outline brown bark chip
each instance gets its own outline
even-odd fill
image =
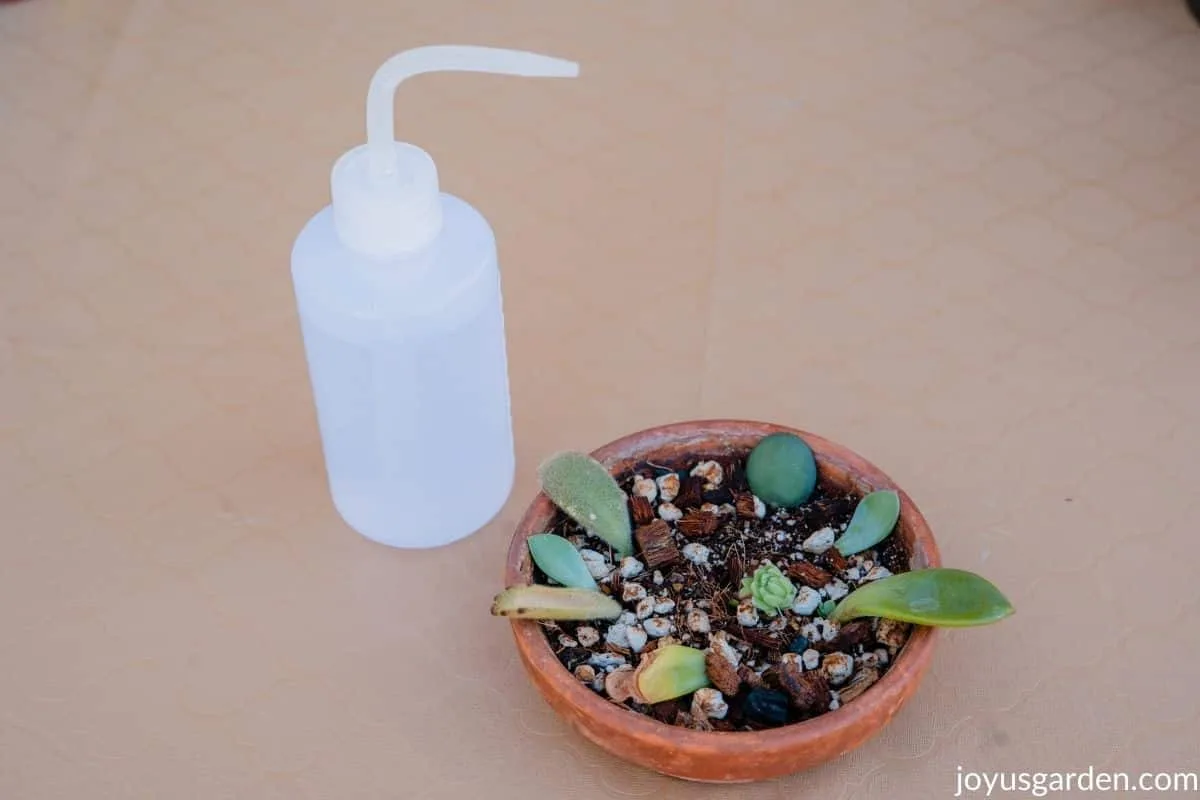
[[[705,654],[706,670],[709,679],[717,689],[730,698],[737,693],[741,684],[737,668],[723,656],[718,653],[710,651]]]
[[[639,495],[634,495],[629,501],[631,518],[636,526],[651,524],[656,518],[653,506],[648,499]]]
[[[674,502],[675,506],[683,510],[698,508],[703,502],[703,482],[699,477],[690,475],[681,478],[680,490]]]
[[[674,543],[669,525],[659,518],[651,523],[638,527],[634,533],[645,563],[652,569],[657,569],[677,563],[682,560],[682,555]]]
[[[786,569],[787,575],[814,589],[820,589],[830,583],[833,579],[831,574],[812,563],[800,561],[792,564]]]
[[[798,710],[805,713],[815,713],[827,710],[829,702],[829,688],[826,680],[819,671],[804,671],[798,660],[792,659],[783,663],[780,668],[780,683],[791,699],[793,706]]]
[[[677,529],[683,535],[689,538],[701,538],[713,534],[719,526],[719,520],[717,516],[709,512],[694,512],[688,514],[677,522]]]

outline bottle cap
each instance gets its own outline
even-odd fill
[[[443,45],[417,48],[394,55],[377,70],[370,84],[367,99],[367,143],[348,151],[337,160],[330,175],[334,225],[339,238],[345,247],[369,257],[397,257],[420,250],[437,237],[442,223],[437,168],[432,158],[421,148],[394,140],[393,109],[395,91],[401,82],[414,75],[440,71],[465,71],[535,77],[578,77],[578,63],[529,52],[473,46]]]

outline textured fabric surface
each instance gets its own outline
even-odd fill
[[[1181,0],[867,0],[860,2],[357,0],[26,0],[0,5],[0,790],[4,798],[605,798],[951,797],[959,764],[966,770],[1200,770],[1196,534],[1200,503],[1200,31]],[[948,564],[985,572],[1011,595],[1019,614],[996,628],[946,634],[922,690],[880,737],[825,769],[748,787],[695,787],[623,766],[564,728],[523,679],[506,625],[487,616],[512,527],[535,490],[534,466],[556,448],[589,448],[652,424],[711,415],[766,419],[813,430],[855,448],[906,486],[933,524]],[[580,60],[576,82],[439,74],[406,84],[398,99],[398,135],[432,151],[447,189],[479,207],[496,228],[504,274],[519,477],[509,505],[483,532],[443,551],[391,552],[349,532],[329,504],[288,273],[291,239],[327,198],[331,162],[362,139],[363,100],[372,70],[396,50],[440,42],[514,46]]]

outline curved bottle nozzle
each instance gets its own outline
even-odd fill
[[[377,71],[370,84],[367,101],[367,132],[371,174],[378,177],[388,176],[396,170],[396,153],[394,147],[394,95],[399,85],[408,78],[424,73],[444,71],[477,72],[532,77],[578,77],[579,65],[574,62],[530,52],[466,45],[439,45],[422,47],[402,52],[389,59]]]
[[[577,63],[533,53],[484,47],[444,45],[423,47],[399,53],[384,63],[373,76],[367,96],[367,143],[344,154],[334,166],[330,177],[334,223],[340,241],[351,250],[371,256],[390,257],[418,251],[436,237],[442,225],[437,169],[430,155],[418,147],[395,141],[393,128],[394,96],[398,85],[409,77],[435,71],[464,71],[538,77],[575,77],[580,73]]]

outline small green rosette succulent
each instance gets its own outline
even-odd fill
[[[797,589],[787,576],[773,563],[767,562],[757,568],[751,577],[743,577],[740,595],[743,599],[749,597],[756,608],[770,616],[776,616],[784,610],[791,607],[796,597]]]

